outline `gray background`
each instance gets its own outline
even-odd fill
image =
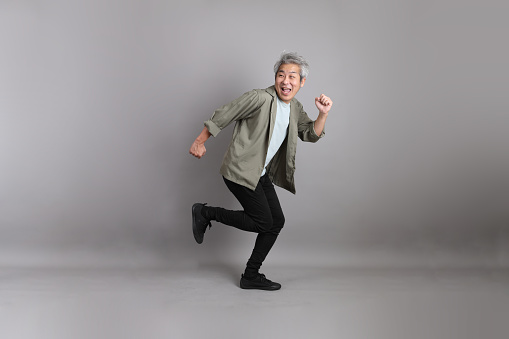
[[[268,1],[51,1],[1,0],[0,13],[0,265],[190,265],[225,262],[241,269],[254,244],[254,235],[215,224],[200,247],[194,243],[190,228],[190,206],[197,201],[238,209],[239,205],[223,184],[218,170],[232,131],[231,127],[207,142],[208,154],[199,161],[188,154],[189,146],[215,109],[253,88],[265,88],[273,83],[272,66],[283,50],[295,50],[309,59],[311,70],[305,86],[297,96],[313,119],[317,114],[313,98],[324,92],[335,101],[326,126],[326,137],[317,144],[299,144],[296,179],[297,196],[278,189],[288,222],[267,263],[294,265],[423,265],[427,266],[472,265],[503,267],[509,265],[509,222],[508,91],[507,6],[501,1],[399,1],[302,1],[293,3]]]

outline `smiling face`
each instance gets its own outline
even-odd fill
[[[306,78],[300,79],[300,67],[295,64],[282,64],[279,68],[275,76],[275,88],[277,93],[280,100],[288,104],[297,93],[302,86],[303,88]]]

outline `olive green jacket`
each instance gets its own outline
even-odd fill
[[[223,160],[220,173],[227,179],[255,191],[255,189],[263,171],[270,139],[273,131],[277,109],[277,94],[273,85],[266,89],[257,89],[247,92],[232,102],[216,110],[210,120],[205,121],[205,126],[214,137],[224,128],[234,121],[236,122],[232,139]],[[297,137],[304,141],[311,142],[316,142],[323,136],[324,132],[318,137],[314,129],[314,121],[309,118],[300,102],[293,97],[291,104],[289,127],[287,136],[279,149],[267,167],[267,173],[273,183],[295,194],[294,174],[295,170],[295,159],[297,143]]]

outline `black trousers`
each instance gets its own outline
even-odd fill
[[[245,274],[247,276],[252,276],[257,274],[264,260],[271,249],[284,225],[285,221],[284,215],[274,187],[267,174],[261,177],[254,191],[224,178],[225,183],[243,207],[244,211],[233,211],[218,207],[212,207],[204,208],[206,216],[221,223],[232,226],[245,231],[258,233],[253,251],[247,263]]]

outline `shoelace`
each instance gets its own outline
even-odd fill
[[[265,282],[263,281],[271,283],[273,281],[268,280],[264,274],[259,273],[260,281]]]

